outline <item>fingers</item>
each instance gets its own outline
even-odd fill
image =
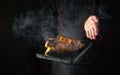
[[[96,39],[96,38],[98,34],[98,28],[95,26],[92,27],[88,30],[87,37],[91,39],[91,40]]]
[[[96,35],[97,36],[94,30],[94,28],[92,29],[87,31],[86,34],[87,38],[90,38],[91,40],[96,39]]]
[[[95,39],[96,38],[94,28],[93,28],[90,30],[91,34],[91,38],[89,39]]]
[[[93,26],[94,35],[97,36],[98,34],[98,26],[95,26],[98,24],[95,24],[94,28]]]
[[[96,37],[98,34],[98,28],[94,27],[93,27],[91,31],[91,35],[90,39],[96,39]]]
[[[86,33],[87,38],[91,39],[92,40],[96,39],[96,37],[98,34],[98,28],[99,22],[97,17],[95,16],[90,16],[85,23],[85,26],[84,26]]]

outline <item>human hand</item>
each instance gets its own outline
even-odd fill
[[[86,34],[87,38],[91,39],[92,40],[96,39],[97,34],[98,36],[98,31],[99,21],[97,17],[93,15],[89,17],[88,18],[85,23],[84,26],[84,27]]]

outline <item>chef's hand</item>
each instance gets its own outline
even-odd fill
[[[93,15],[89,17],[88,18],[85,23],[84,26],[84,27],[86,34],[87,38],[92,39],[90,40],[95,40],[97,35],[98,35],[98,31],[99,21],[97,17]]]

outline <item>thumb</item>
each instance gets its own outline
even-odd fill
[[[98,22],[98,18],[95,16],[91,16],[91,18],[94,22]]]

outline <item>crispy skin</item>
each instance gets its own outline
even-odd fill
[[[82,43],[78,40],[77,40],[63,36],[64,35],[59,35],[55,38],[49,38],[46,42],[45,47],[48,48],[48,47],[51,48],[50,51],[53,51],[61,53],[69,52],[79,50],[85,45]]]

